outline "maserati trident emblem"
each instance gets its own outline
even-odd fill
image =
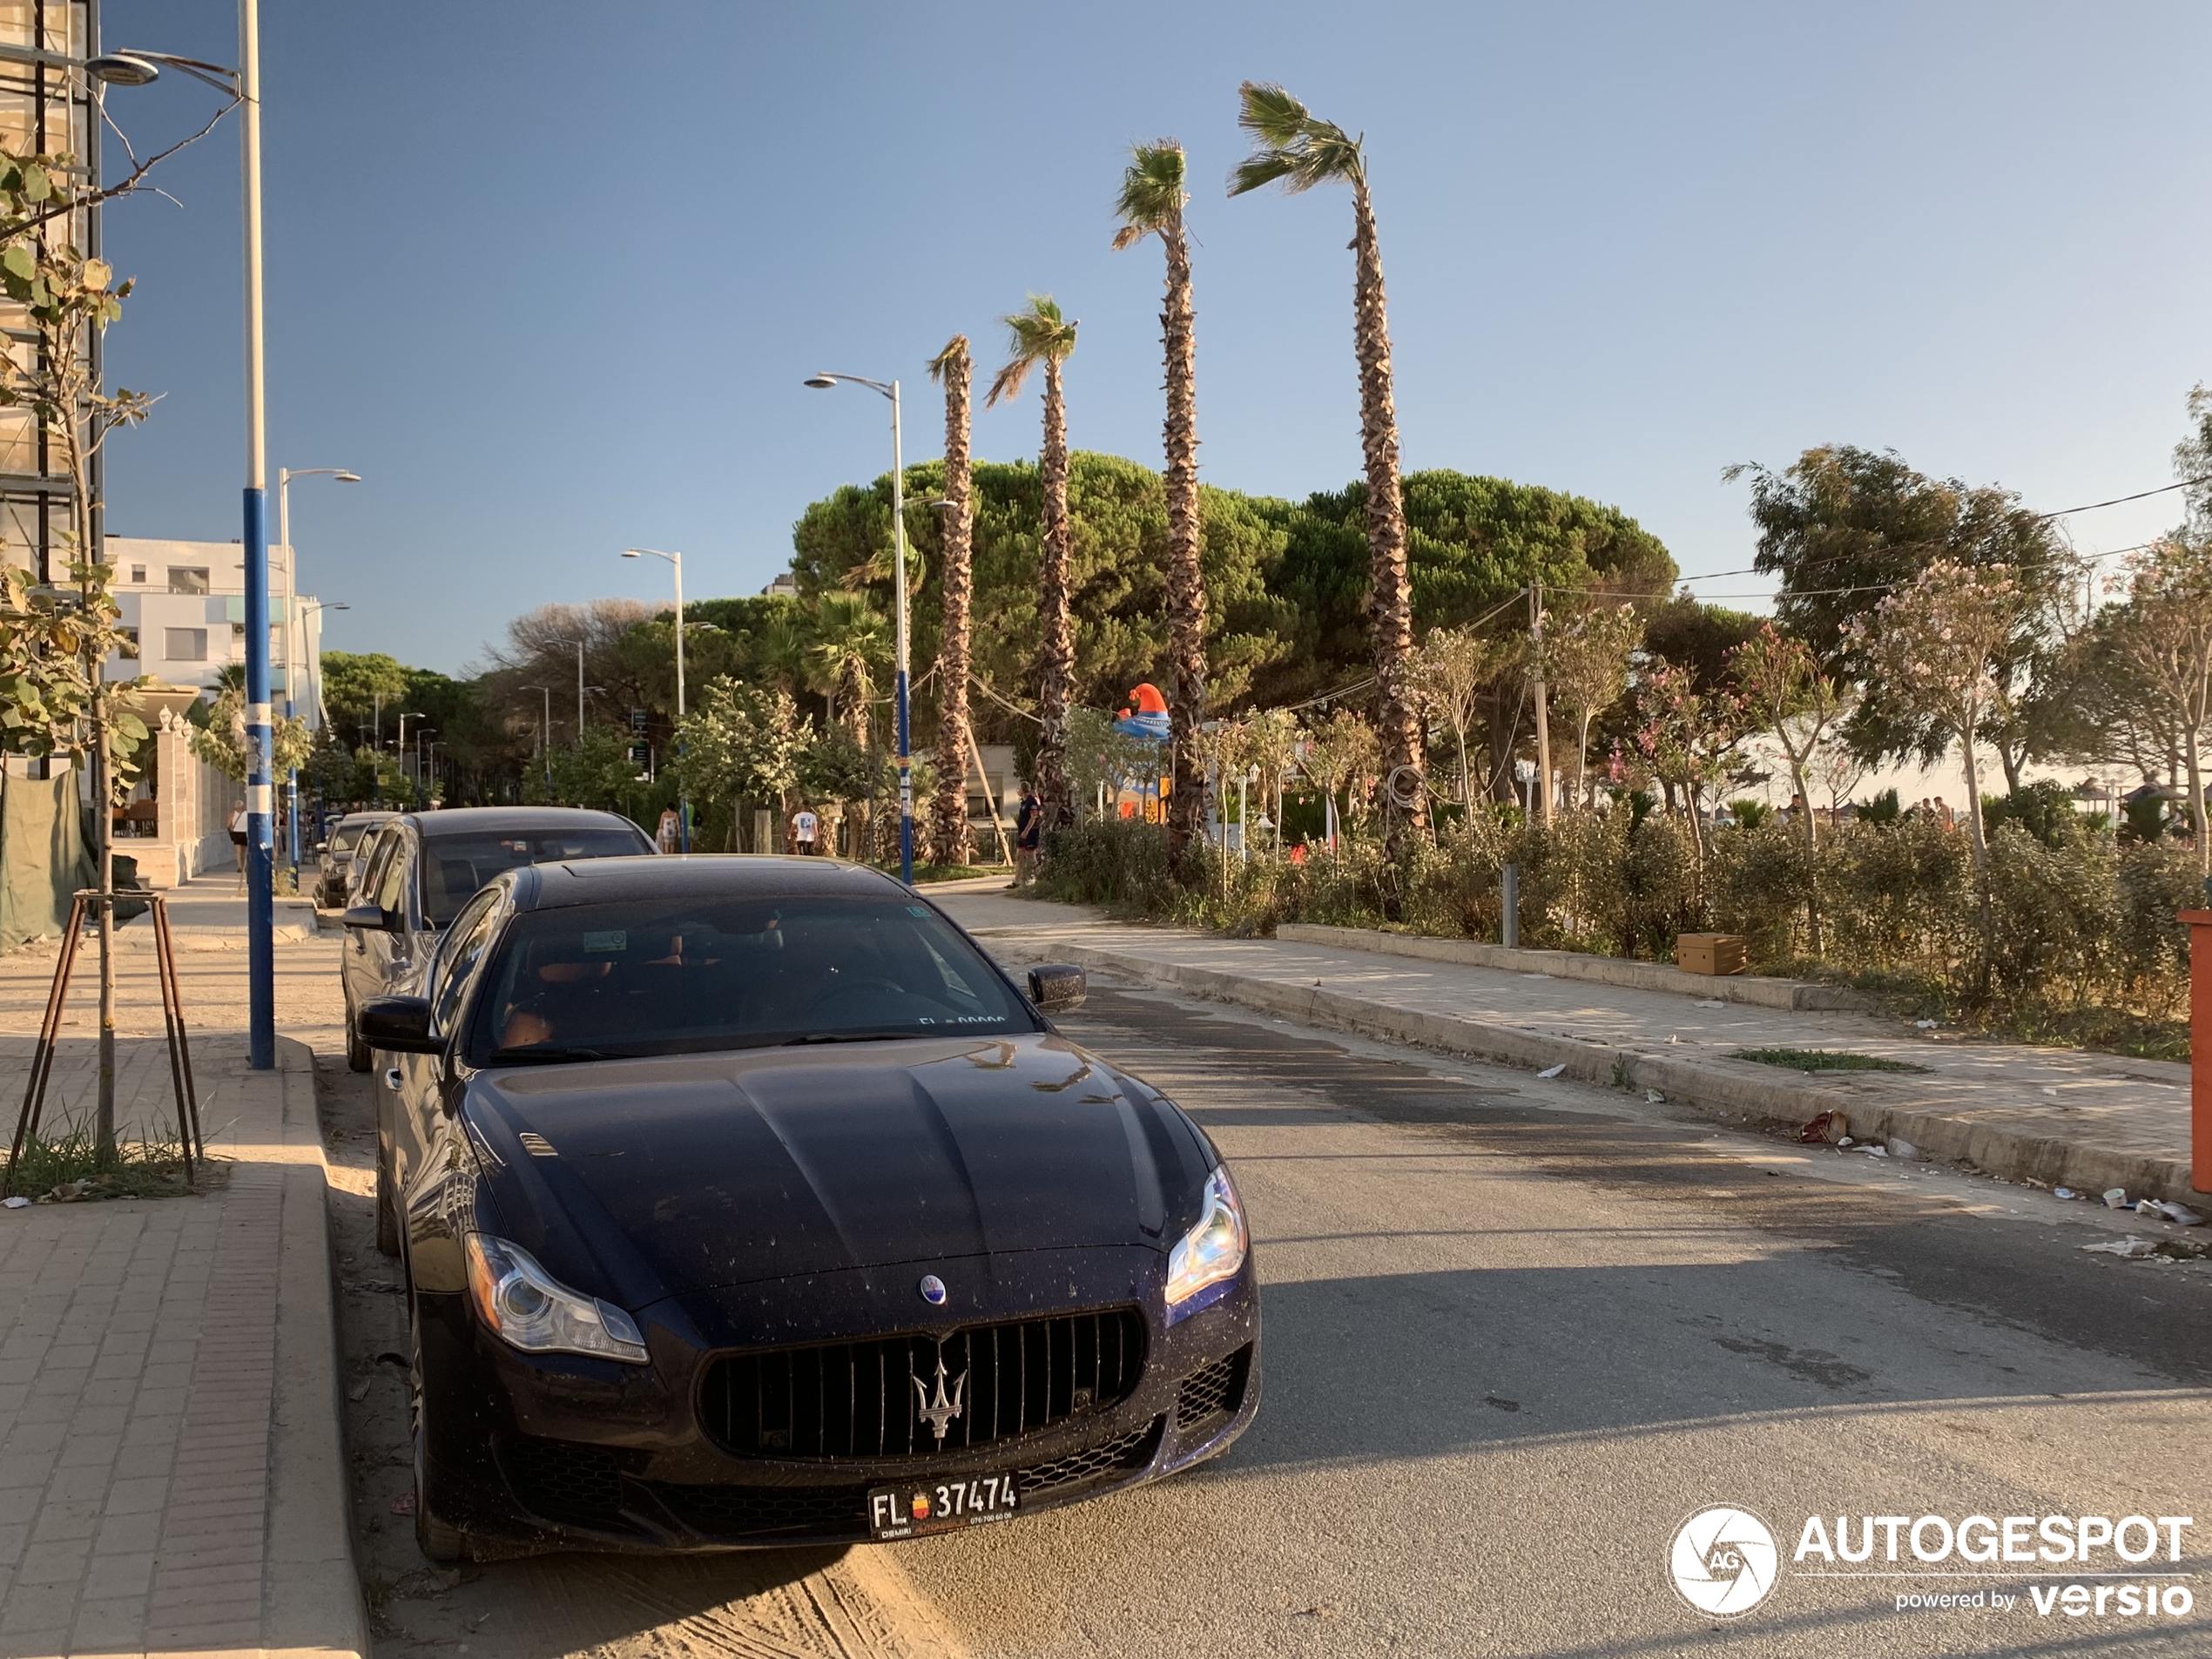
[[[934,1430],[938,1447],[941,1447],[950,1425],[963,1413],[965,1388],[968,1375],[965,1370],[953,1384],[949,1398],[947,1392],[948,1374],[940,1352],[935,1370],[935,1389],[934,1400],[927,1387],[920,1378],[910,1377],[918,1398],[918,1416]]]

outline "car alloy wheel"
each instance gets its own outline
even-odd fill
[[[369,1070],[373,1063],[372,1049],[357,1035],[353,1008],[349,998],[346,1010],[346,1059],[348,1069],[355,1073],[364,1073]]]

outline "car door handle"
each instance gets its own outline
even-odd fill
[[[387,1069],[383,1075],[383,1080],[387,1087],[395,1092],[401,1091],[402,1081],[401,1069],[395,1066]]]

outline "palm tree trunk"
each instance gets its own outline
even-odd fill
[[[1187,239],[1179,215],[1162,233],[1168,267],[1162,322],[1165,363],[1164,485],[1169,528],[1167,583],[1170,665],[1170,715],[1173,783],[1168,827],[1170,861],[1178,863],[1186,847],[1203,833],[1205,794],[1194,738],[1204,715],[1206,599],[1201,563],[1203,536],[1195,426],[1195,314]]]
[[[943,360],[946,402],[945,496],[950,506],[941,515],[943,542],[941,575],[941,621],[938,671],[939,725],[936,762],[937,785],[933,810],[932,856],[941,866],[965,866],[972,856],[966,787],[970,737],[968,706],[972,526],[970,447],[970,360],[964,341]]]
[[[1366,512],[1372,570],[1370,624],[1377,681],[1376,708],[1385,777],[1400,766],[1420,768],[1420,726],[1411,682],[1413,624],[1386,296],[1376,228],[1366,179],[1355,177],[1355,345],[1359,368],[1363,452],[1367,484]],[[1405,831],[1420,826],[1426,814],[1425,797],[1417,795],[1414,806],[1402,816],[1391,813],[1386,846],[1388,857],[1398,860],[1409,844]]]
[[[1070,589],[1072,534],[1068,507],[1068,456],[1061,367],[1056,358],[1045,359],[1043,442],[1040,458],[1042,514],[1040,584],[1039,710],[1042,729],[1036,761],[1037,784],[1042,829],[1051,831],[1073,821],[1065,768],[1068,709],[1076,664]]]

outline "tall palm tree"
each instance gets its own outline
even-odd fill
[[[1010,334],[1008,361],[995,374],[987,397],[987,407],[1017,395],[1033,368],[1043,367],[1043,433],[1039,469],[1043,498],[1040,581],[1039,711],[1042,727],[1035,779],[1045,831],[1071,821],[1071,803],[1066,774],[1067,715],[1074,674],[1075,657],[1071,596],[1072,529],[1068,506],[1069,469],[1062,365],[1075,348],[1078,322],[1065,317],[1051,296],[1032,294],[1025,309],[1001,318]]]
[[[1274,183],[1292,195],[1325,183],[1350,183],[1355,207],[1355,346],[1360,377],[1362,441],[1366,481],[1366,516],[1372,567],[1370,625],[1377,680],[1377,725],[1386,775],[1400,766],[1420,767],[1423,734],[1411,673],[1413,646],[1411,598],[1384,279],[1361,144],[1335,125],[1319,120],[1279,85],[1246,81],[1241,85],[1239,125],[1252,138],[1253,151],[1230,175],[1231,198]],[[1426,818],[1425,797],[1418,793],[1412,810],[1391,816],[1390,852],[1396,857]]]
[[[1149,235],[1158,235],[1165,252],[1166,274],[1162,323],[1165,363],[1164,482],[1169,525],[1168,596],[1173,780],[1169,821],[1170,859],[1178,861],[1187,846],[1204,833],[1204,781],[1193,735],[1204,716],[1206,597],[1201,566],[1202,535],[1195,422],[1195,344],[1191,271],[1183,212],[1187,201],[1184,152],[1177,140],[1164,138],[1133,147],[1115,209],[1122,222],[1112,246],[1123,250]]]
[[[941,637],[937,667],[939,710],[936,789],[932,810],[932,858],[941,866],[965,866],[972,857],[967,799],[970,737],[968,684],[970,669],[970,617],[972,517],[970,449],[970,394],[972,360],[967,337],[956,334],[929,365],[931,374],[944,388],[946,405],[945,475],[941,581]]]

